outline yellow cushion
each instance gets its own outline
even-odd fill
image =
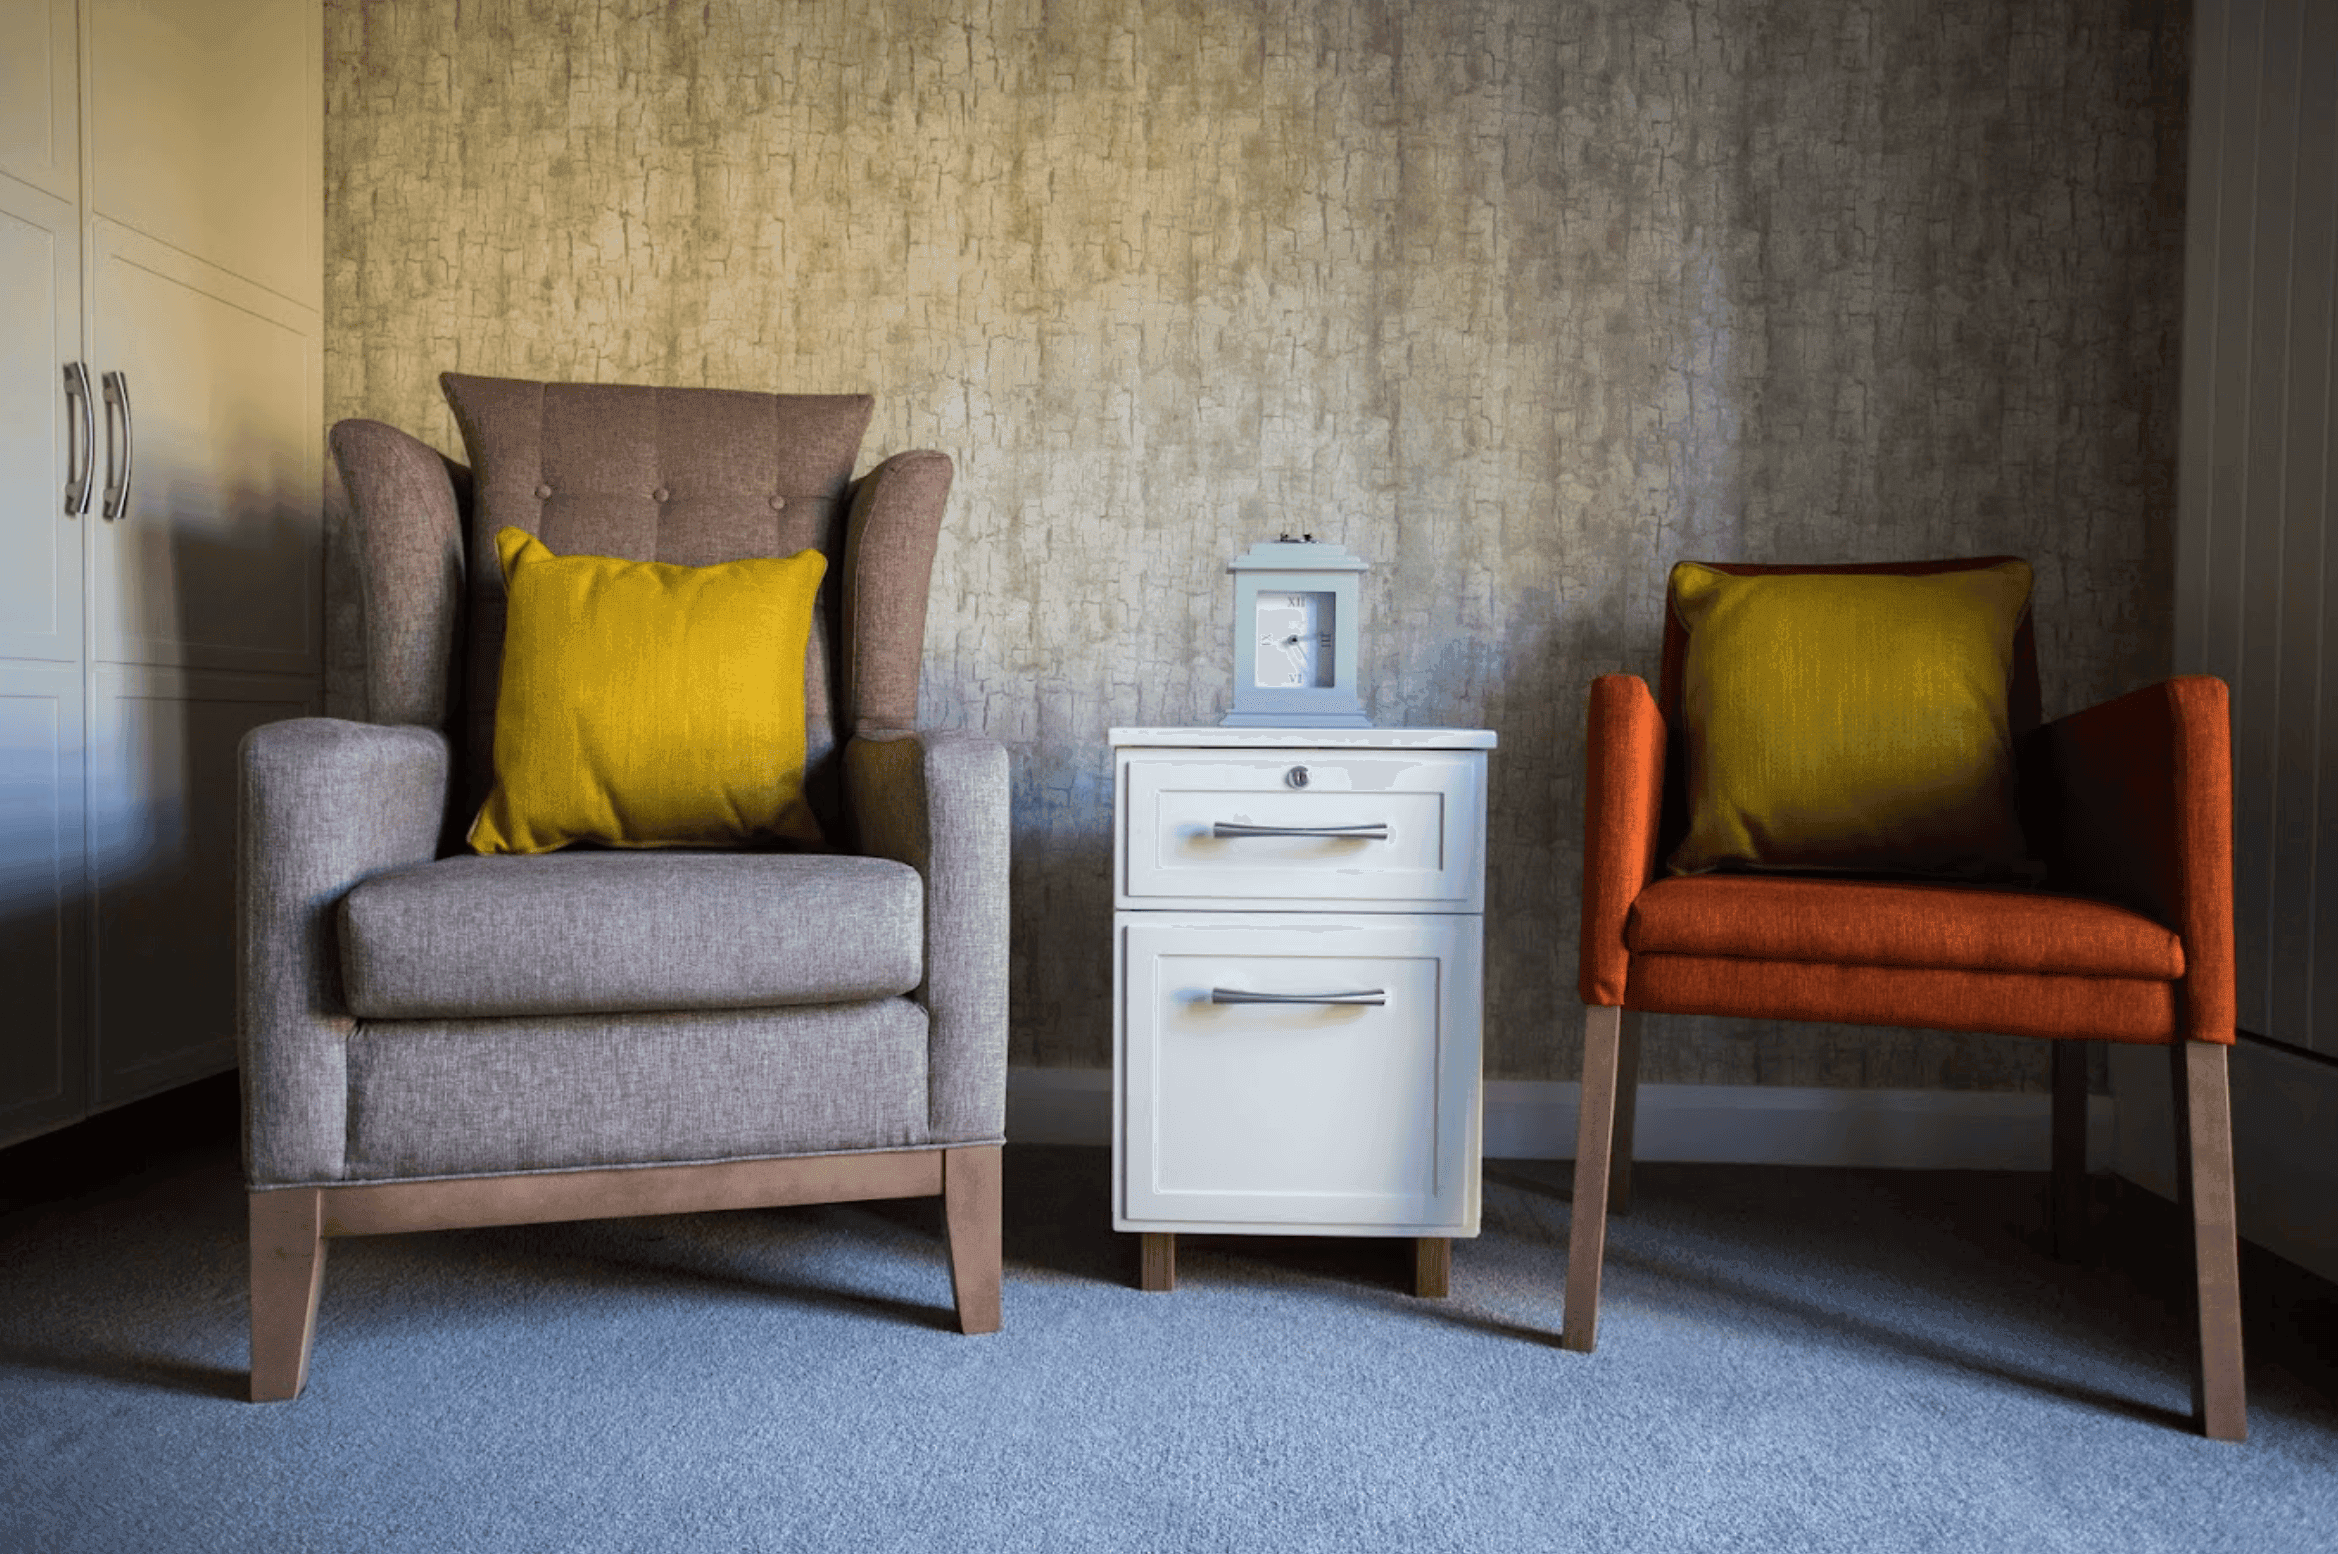
[[[2032,575],[2027,563],[2010,561],[1985,568],[1921,575],[1803,573],[1738,576],[1683,562],[1671,574],[1671,607],[1688,636],[1681,683],[1691,825],[1670,863],[1676,874],[1742,867],[2005,877],[2028,873],[2017,815],[2007,692],[2016,629],[2027,607]]]
[[[817,550],[698,568],[588,556],[559,557],[523,529],[505,527],[495,537],[506,580],[508,607],[494,734],[494,785],[468,836],[480,853],[541,853],[582,841],[624,847],[734,844],[769,839],[818,843],[819,828],[803,798],[805,659],[814,601],[826,560]]]

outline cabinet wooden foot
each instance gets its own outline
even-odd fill
[[[1169,1291],[1175,1288],[1175,1233],[1148,1233],[1141,1234],[1141,1260],[1140,1287],[1147,1292]]]
[[[1451,1238],[1427,1236],[1414,1238],[1414,1293],[1417,1298],[1445,1298],[1449,1293],[1451,1257]]]

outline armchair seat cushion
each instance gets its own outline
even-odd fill
[[[1629,909],[1624,942],[1633,953],[1887,968],[2174,981],[2186,971],[2182,944],[2175,933],[2141,914],[2103,901],[2027,891],[1924,883],[1721,874],[1659,880],[1642,891]]]
[[[752,1008],[857,1002],[911,993],[923,981],[923,883],[915,869],[890,859],[838,855],[659,851],[456,857],[370,877],[348,892],[338,913],[344,991],[351,1013],[368,1020],[435,1020]]]

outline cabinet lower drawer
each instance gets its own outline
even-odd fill
[[[1120,1084],[1115,1146],[1116,1226],[1121,1229],[1280,1229],[1381,1234],[1475,1234],[1477,1221],[1480,964],[1481,919],[1471,915],[1229,914],[1122,913],[1116,920]]]

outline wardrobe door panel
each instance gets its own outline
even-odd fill
[[[99,661],[313,674],[321,664],[321,352],[311,316],[245,283],[102,221],[95,224],[96,369],[124,375],[132,430],[128,505],[118,520],[94,520],[93,656]],[[120,468],[120,419],[114,421],[105,452],[109,473]]]
[[[0,0],[0,172],[71,204],[78,200],[79,177],[78,154],[77,17],[73,0]]]
[[[313,713],[317,699],[311,683],[283,678],[102,665],[93,676],[91,856],[95,897],[94,1108],[113,1106],[234,1064],[233,884],[238,745],[245,732],[261,724]]]
[[[82,670],[78,664],[0,662],[0,989],[5,991],[6,1017],[0,1020],[0,1146],[78,1117],[87,1108],[83,1024]]]
[[[90,520],[67,513],[69,475],[84,447],[79,416],[68,400],[65,373],[80,357],[78,239],[72,206],[0,176],[0,658],[78,663],[82,656],[82,530]]]
[[[321,308],[321,184],[311,165],[321,161],[321,8],[311,0],[91,0],[91,212],[313,309]]]

